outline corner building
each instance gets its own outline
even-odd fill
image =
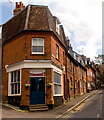
[[[63,27],[60,23],[59,19],[51,14],[51,13],[47,6],[42,6],[28,5],[28,6],[18,13],[11,19],[3,25],[3,51],[2,80],[2,97],[3,101],[12,104],[19,106],[22,108],[26,108],[30,105],[39,104],[46,104],[50,107],[57,106],[61,104],[62,104],[64,97],[64,81],[66,74],[65,70],[66,70],[64,62],[65,62],[66,50],[65,52],[66,48],[65,37]]]

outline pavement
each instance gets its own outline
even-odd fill
[[[83,95],[76,98],[72,100],[71,100],[67,103],[66,103],[54,108],[53,110],[45,111],[34,112],[22,111],[18,109],[17,108],[12,106],[12,107],[5,105],[3,105],[2,110],[2,118],[61,118],[62,115],[71,110],[75,107],[79,105],[79,104],[87,99],[99,91],[100,90],[94,90],[89,93],[83,94]]]

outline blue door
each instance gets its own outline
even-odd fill
[[[30,105],[39,104],[45,104],[45,77],[31,77],[30,80]]]

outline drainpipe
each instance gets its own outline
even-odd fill
[[[3,68],[2,64],[3,52],[2,48],[3,50],[2,43],[2,24],[0,27],[0,33],[1,31],[0,35],[0,39],[1,45],[0,43],[1,53],[1,57],[0,55],[1,58],[0,65],[1,63],[0,68],[0,79],[1,77],[0,84],[0,90],[1,98],[2,98],[2,92],[1,94],[2,88],[2,66]],[[1,99],[0,103],[2,100],[3,99]]]
[[[64,93],[68,93],[66,91],[66,87],[65,87],[67,79],[67,51],[68,51],[65,47],[65,71],[66,75],[65,82],[65,86],[64,84],[65,89]],[[65,94],[65,96],[63,97],[69,96]]]

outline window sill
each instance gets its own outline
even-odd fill
[[[54,96],[64,96],[61,94],[54,94]]]
[[[43,51],[42,53],[36,52],[37,53],[33,52],[30,54],[35,55],[44,55]]]
[[[10,96],[21,96],[21,94],[9,94],[11,95],[7,95]]]

